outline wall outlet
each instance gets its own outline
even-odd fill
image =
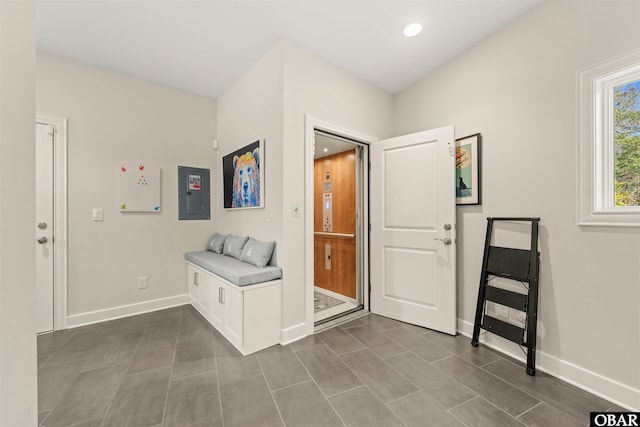
[[[95,221],[103,221],[103,208],[93,208],[92,211],[92,220]]]
[[[142,277],[138,277],[138,289],[144,289],[148,287],[148,277],[146,276],[140,276]]]

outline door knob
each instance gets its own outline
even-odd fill
[[[444,229],[447,230],[451,230],[452,227],[451,224],[447,223],[445,224],[444,225]]]
[[[47,237],[43,236],[37,239],[37,241],[38,243],[43,244],[47,242],[48,241]]]
[[[47,227],[47,223],[43,222],[41,222],[37,224],[37,227],[40,229],[46,229]]]
[[[452,242],[453,241],[449,238],[447,237],[445,238],[436,238],[433,240],[439,240],[446,245],[450,245]]]

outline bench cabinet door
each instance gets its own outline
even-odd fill
[[[243,332],[244,328],[243,319],[244,311],[243,296],[243,292],[240,291],[229,286],[226,286],[224,290],[225,322],[225,329],[227,337],[236,344],[241,347],[243,346]]]
[[[199,269],[191,265],[187,265],[188,275],[188,293],[192,301],[202,308],[200,293],[200,285],[203,274]]]
[[[208,309],[213,325],[219,329],[223,328],[225,323],[225,307],[224,302],[226,285],[216,278],[211,276],[210,275],[209,298],[209,305]]]

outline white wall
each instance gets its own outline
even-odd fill
[[[548,2],[487,39],[438,70],[426,76],[397,96],[395,116],[398,134],[451,124],[455,124],[457,137],[479,132],[483,133],[483,204],[477,207],[458,207],[458,286],[459,318],[473,324],[487,216],[541,216],[541,273],[538,359],[542,367],[635,409],[640,409],[640,313],[636,305],[640,297],[640,229],[577,227],[576,139],[576,72],[639,46],[640,3],[636,1],[617,2]]]
[[[44,53],[37,53],[36,109],[39,114],[68,118],[68,193],[69,253],[68,314],[72,316],[71,324],[123,314],[108,309],[186,294],[186,271],[184,257],[186,251],[203,249],[209,235],[214,231],[216,219],[199,221],[178,221],[177,165],[212,168],[216,156],[211,144],[216,135],[216,101]],[[119,181],[118,173],[120,162],[140,163],[161,168],[161,213],[120,213],[118,201]],[[91,219],[92,208],[104,208],[104,221],[94,223]],[[148,289],[137,290],[137,276],[148,276]],[[152,307],[144,304],[130,308],[134,311]],[[108,310],[91,316],[86,313],[104,309]]]
[[[282,212],[283,146],[282,125],[283,101],[282,48],[278,45],[270,50],[235,82],[218,99],[218,114],[217,118],[219,147],[215,164],[216,177],[218,181],[213,201],[216,207],[217,232],[238,235],[249,235],[261,241],[277,241],[276,255],[278,259],[281,251],[282,227]],[[223,210],[222,157],[258,139],[265,139],[265,153],[262,166],[265,172],[264,201],[264,209],[245,209]]]
[[[283,299],[285,329],[305,322],[305,245],[304,212],[297,218],[292,217],[292,204],[297,204],[304,210],[306,197],[314,197],[305,193],[305,114],[358,132],[380,138],[391,136],[393,113],[393,97],[387,93],[288,41],[282,41],[285,51],[284,145],[283,228],[285,232],[283,238],[284,247],[280,260],[286,275],[286,283]]]
[[[0,242],[0,426],[37,425],[36,333],[35,284],[35,231],[34,200],[35,178],[33,173],[35,160],[35,107],[34,103],[35,49],[35,5],[33,1],[10,2],[1,1],[0,6]]]
[[[216,164],[216,173],[219,181],[215,198],[219,232],[254,236],[260,240],[275,240],[277,244],[277,264],[283,268],[283,319],[284,339],[301,337],[308,329],[305,324],[304,227],[304,212],[298,219],[291,216],[292,203],[296,203],[303,209],[305,200],[304,176],[305,166],[305,113],[376,136],[387,136],[391,130],[393,102],[391,95],[371,85],[301,49],[289,41],[281,40],[218,99],[218,132],[220,147]],[[222,205],[221,157],[258,138],[264,138],[266,142],[265,184],[265,209],[224,211]]]

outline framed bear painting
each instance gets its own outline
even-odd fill
[[[264,208],[264,140],[257,140],[237,150],[224,156],[222,160],[223,164],[224,208],[229,209]]]

